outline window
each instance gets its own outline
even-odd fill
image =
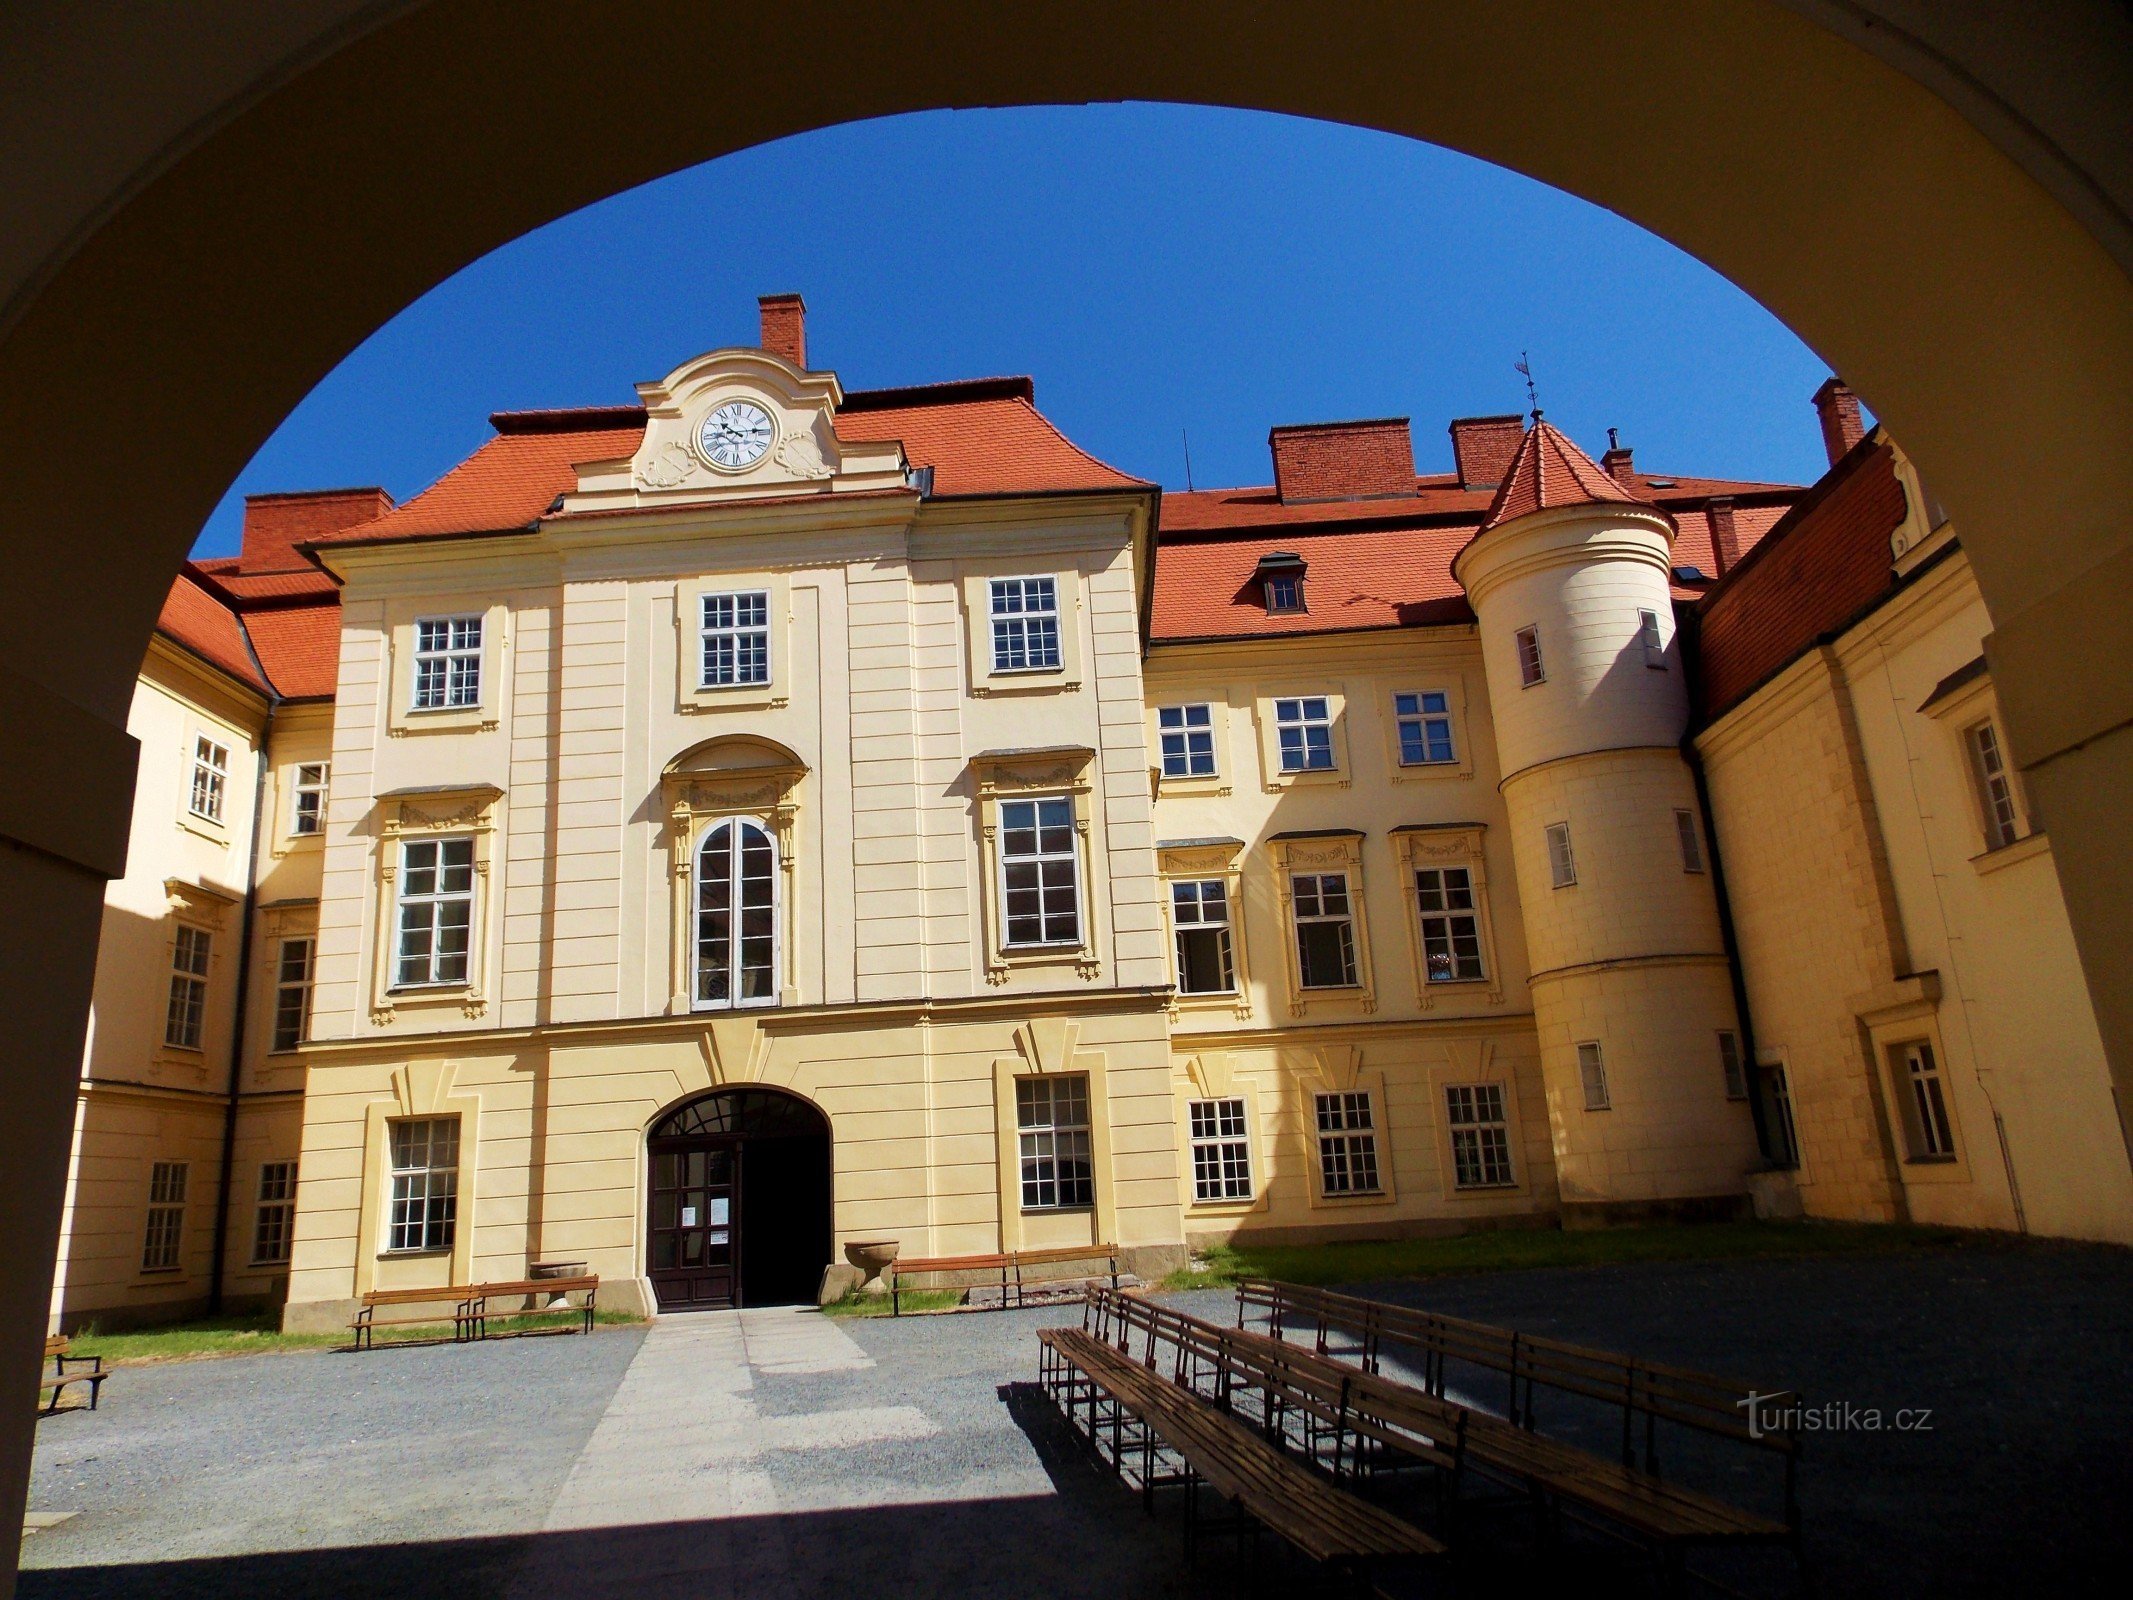
[[[431,710],[473,707],[480,705],[483,618],[478,615],[417,619],[412,709]]]
[[[2018,819],[2010,776],[2006,768],[1996,730],[1989,720],[1969,728],[1966,738],[1969,746],[1984,819],[1987,849],[1997,849],[2017,841]]]
[[[290,1261],[295,1208],[297,1163],[293,1161],[263,1163],[260,1169],[252,1260],[254,1265],[285,1265]]]
[[[1226,883],[1220,879],[1173,882],[1172,889],[1178,984],[1182,994],[1228,994],[1234,992],[1234,970]]]
[[[1055,579],[1048,577],[993,579],[990,584],[993,672],[1054,671],[1062,666]]]
[[[1300,985],[1304,989],[1354,987],[1357,983],[1353,921],[1346,875],[1342,873],[1292,874],[1292,886]]]
[[[1003,802],[1000,806],[1001,869],[1006,946],[1072,945],[1080,942],[1078,856],[1072,801],[1064,796]]]
[[[1453,1153],[1455,1189],[1475,1189],[1515,1185],[1505,1113],[1503,1085],[1497,1083],[1446,1086],[1447,1116]]]
[[[454,1243],[457,1209],[459,1117],[447,1117],[392,1121],[389,1125],[391,1178],[388,1250],[394,1252],[448,1250]]]
[[[1016,1080],[1022,1200],[1024,1210],[1047,1210],[1092,1206],[1093,1200],[1088,1080],[1085,1074],[1060,1075]]]
[[[1240,1098],[1191,1101],[1188,1107],[1195,1201],[1204,1203],[1252,1199],[1252,1193],[1245,1102]]]
[[[299,836],[316,835],[323,832],[328,789],[329,764],[324,762],[298,764],[292,791],[291,833]]]
[[[1955,1155],[1954,1139],[1941,1076],[1931,1045],[1923,1040],[1899,1046],[1909,1093],[1912,1153],[1917,1160],[1952,1160]]]
[[[1650,610],[1641,610],[1639,614],[1640,620],[1640,636],[1646,667],[1665,671],[1666,666],[1665,645],[1662,635],[1658,614]]]
[[[1748,1082],[1738,1036],[1729,1029],[1718,1032],[1719,1053],[1727,1099],[1746,1100],[1749,1092]]]
[[[731,593],[707,593],[701,596],[701,687],[768,684],[771,679],[769,641],[769,592],[760,590]]]
[[[1317,1093],[1315,1107],[1322,1190],[1326,1196],[1379,1193],[1380,1189],[1371,1101],[1368,1092]]]
[[[1577,1044],[1577,1055],[1586,1111],[1610,1109],[1610,1099],[1602,1049],[1598,1042],[1588,1041]]]
[[[1180,778],[1213,776],[1216,771],[1210,707],[1207,703],[1158,708],[1162,771],[1165,777]]]
[[[210,933],[182,924],[176,928],[165,1035],[166,1045],[192,1050],[201,1049],[212,942]]]
[[[142,1264],[143,1272],[179,1271],[189,1165],[183,1162],[157,1161],[152,1167]]]
[[[751,821],[736,819],[716,824],[705,833],[697,855],[696,952],[695,1001],[699,1008],[771,1005],[777,1002],[777,850],[766,830]]]
[[[464,837],[403,842],[395,987],[464,983],[468,977],[473,898],[473,839]]]
[[[1545,674],[1537,627],[1529,626],[1518,630],[1515,635],[1522,687],[1529,687],[1544,682]]]
[[[1329,700],[1323,696],[1275,700],[1275,714],[1281,770],[1286,773],[1331,770],[1335,764],[1331,738],[1332,724]]]
[[[315,941],[309,937],[284,939],[280,944],[271,1050],[276,1053],[292,1051],[299,1047],[307,1035],[311,1005]]]
[[[1552,887],[1559,888],[1574,885],[1577,880],[1569,824],[1565,822],[1548,825],[1545,830],[1551,875]]]
[[[1688,810],[1676,809],[1674,817],[1683,871],[1692,874],[1699,874],[1705,871],[1697,828],[1693,813]]]
[[[1267,573],[1262,579],[1265,608],[1269,614],[1303,612],[1305,608],[1303,598],[1303,575],[1299,572]]]
[[[1395,694],[1395,707],[1400,762],[1403,766],[1447,764],[1456,760],[1447,693],[1440,691]]]
[[[1438,983],[1480,980],[1484,977],[1478,922],[1470,868],[1418,868],[1415,874],[1427,982]]]
[[[1799,1164],[1799,1147],[1791,1100],[1788,1076],[1782,1062],[1758,1066],[1757,1070],[1766,1109],[1765,1136],[1771,1148],[1767,1152],[1775,1165],[1795,1169]]]
[[[195,815],[218,824],[223,821],[229,757],[227,747],[205,736],[196,736],[188,809]]]

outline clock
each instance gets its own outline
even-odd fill
[[[762,407],[750,401],[736,399],[719,406],[704,419],[699,432],[699,448],[706,461],[717,470],[739,473],[760,461],[771,446],[775,432],[772,418]]]

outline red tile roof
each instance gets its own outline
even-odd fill
[[[331,699],[337,691],[340,615],[337,601],[331,604],[251,610],[242,614],[242,622],[276,691],[284,699]]]
[[[173,583],[158,618],[157,631],[203,660],[256,691],[266,693],[270,688],[254,665],[235,613],[212,586],[213,581],[189,563]]]
[[[1479,527],[1482,533],[1540,509],[1596,503],[1647,503],[1644,495],[1625,486],[1599,467],[1562,433],[1536,414],[1534,426],[1527,432]]]
[[[935,496],[1043,494],[1069,491],[1143,490],[1154,486],[1111,467],[1075,445],[1035,407],[1028,393],[983,396],[985,382],[971,385],[943,385],[934,391],[904,391],[915,396],[937,393],[947,395],[964,388],[979,390],[983,397],[925,401],[894,407],[846,406],[835,417],[838,437],[854,441],[900,440],[913,466],[933,468]]]
[[[1164,540],[1157,549],[1150,635],[1154,642],[1307,634],[1472,621],[1472,610],[1450,572],[1451,558],[1473,533],[1471,524],[1430,528],[1338,529],[1307,537]],[[1260,558],[1277,550],[1293,551],[1305,560],[1305,612],[1267,614],[1256,574]]]
[[[641,418],[633,425],[515,430],[498,433],[429,487],[376,520],[344,529],[314,541],[323,548],[339,542],[431,538],[522,529],[551,510],[558,495],[576,488],[576,464],[627,457],[635,451],[644,431]],[[511,414],[498,414],[491,422],[501,422]]]

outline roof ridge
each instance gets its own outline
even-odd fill
[[[973,403],[987,399],[1021,399],[1034,405],[1034,380],[1029,375],[1003,375],[941,381],[932,383],[847,391],[837,410],[859,412],[904,409],[921,405]]]

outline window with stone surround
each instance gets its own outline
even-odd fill
[[[1456,762],[1449,694],[1441,689],[1395,693],[1395,716],[1400,762],[1403,766],[1448,765]]]
[[[291,1256],[295,1210],[297,1165],[295,1161],[262,1162],[257,1189],[252,1265],[287,1265]]]
[[[1956,1155],[1955,1137],[1943,1077],[1931,1042],[1916,1039],[1894,1047],[1901,1069],[1905,1097],[1907,1129],[1911,1158],[1916,1161],[1952,1161]]]
[[[1435,983],[1478,981],[1484,977],[1481,933],[1471,870],[1465,867],[1419,868],[1414,873],[1426,982]]]
[[[1705,870],[1701,843],[1694,814],[1691,810],[1677,809],[1673,813],[1683,872],[1691,874],[1701,874]]]
[[[1610,1109],[1611,1103],[1602,1047],[1596,1040],[1577,1043],[1576,1050],[1585,1109],[1589,1111]]]
[[[1454,1188],[1465,1190],[1514,1186],[1516,1181],[1512,1165],[1503,1084],[1491,1083],[1447,1085],[1444,1092],[1454,1166]]]
[[[1346,873],[1293,873],[1291,880],[1299,985],[1305,989],[1354,987],[1357,983],[1354,919]]]
[[[1577,878],[1569,823],[1561,822],[1547,825],[1545,832],[1552,886],[1558,889],[1574,885]]]
[[[215,824],[223,823],[229,768],[229,751],[226,745],[205,735],[195,735],[188,808],[194,816]]]
[[[1029,1211],[1083,1208],[1094,1204],[1093,1170],[1088,1076],[1083,1073],[1060,1073],[1016,1079],[1017,1126],[1023,1210]]]
[[[1989,719],[1971,725],[1965,736],[1982,815],[1987,849],[1999,849],[2017,841],[2020,835],[2019,817],[2012,782],[1994,723]]]
[[[1250,1163],[1246,1102],[1241,1098],[1195,1100],[1188,1103],[1189,1141],[1194,1181],[1194,1198],[1199,1204],[1252,1199],[1253,1191]]]
[[[1275,699],[1274,708],[1281,772],[1288,773],[1330,771],[1336,766],[1332,734],[1333,719],[1328,698],[1321,695]]]
[[[1216,878],[1173,881],[1171,886],[1178,989],[1182,995],[1232,994],[1235,990],[1230,906],[1226,879]]]
[[[999,848],[1005,943],[1009,948],[1081,944],[1081,895],[1079,851],[1072,799],[1064,795],[1000,801]]]
[[[1165,778],[1213,777],[1217,771],[1212,722],[1212,707],[1205,703],[1159,707],[1158,720],[1162,773]]]
[[[390,1186],[387,1251],[399,1253],[441,1251],[452,1248],[456,1232],[460,1119],[456,1116],[396,1119],[389,1124]]]
[[[1315,1093],[1314,1106],[1322,1194],[1328,1197],[1379,1193],[1381,1188],[1371,1094],[1357,1090]]]
[[[711,592],[700,595],[700,686],[706,688],[767,684],[771,681],[770,610],[771,597],[768,589],[733,592]]]
[[[1522,687],[1530,687],[1545,681],[1545,672],[1537,626],[1528,626],[1518,630],[1515,639]]]
[[[394,987],[407,988],[465,983],[468,978],[474,908],[474,840],[468,836],[405,840],[401,845]]]
[[[479,614],[417,618],[414,624],[413,680],[410,706],[415,712],[479,707],[482,697],[482,660],[484,619]]]
[[[992,579],[989,586],[993,673],[1052,672],[1061,669],[1060,620],[1056,580],[1050,576]]]
[[[297,764],[293,774],[290,834],[298,836],[314,836],[323,832],[328,798],[329,764],[323,761]]]
[[[696,856],[695,969],[694,1004],[699,1009],[770,1006],[779,1003],[779,866],[777,844],[765,827],[744,817],[720,820],[705,830]]]
[[[182,924],[175,929],[164,1041],[167,1046],[196,1051],[202,1048],[213,938],[207,931]]]
[[[180,1269],[189,1172],[188,1163],[177,1161],[157,1161],[152,1165],[142,1261],[142,1272],[173,1272]]]
[[[286,938],[280,942],[276,976],[274,1017],[270,1048],[273,1053],[293,1052],[302,1044],[308,1032],[313,984],[315,940],[309,936]]]

